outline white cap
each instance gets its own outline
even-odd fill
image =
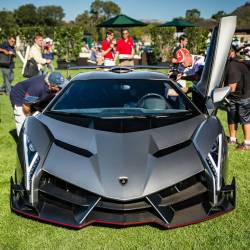
[[[44,39],[45,44],[46,43],[52,43],[53,41],[51,38],[47,37]]]

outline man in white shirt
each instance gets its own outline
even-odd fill
[[[36,35],[35,37],[33,46],[30,49],[28,59],[29,61],[32,57],[36,61],[38,68],[39,71],[42,71],[43,67],[47,64],[50,64],[51,62],[52,61],[48,59],[44,59],[42,56],[42,55],[43,37],[40,35]]]

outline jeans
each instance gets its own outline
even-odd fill
[[[49,71],[52,72],[56,71],[55,70],[53,63],[52,62],[49,64],[45,65],[45,67],[43,69],[43,74],[49,73]]]
[[[4,83],[2,87],[5,88],[6,93],[9,94],[11,90],[11,84],[14,78],[14,73],[13,68],[1,68],[2,73],[3,77]]]

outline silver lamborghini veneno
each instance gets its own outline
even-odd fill
[[[228,183],[226,178],[227,158],[227,146],[225,134],[222,125],[215,115],[217,108],[229,92],[229,88],[222,86],[223,74],[236,23],[236,17],[224,17],[218,27],[214,30],[201,79],[193,88],[192,97],[185,95],[176,83],[169,79],[165,74],[147,71],[136,71],[129,69],[114,68],[106,72],[94,72],[78,74],[49,104],[41,113],[27,118],[21,132],[18,147],[18,162],[14,177],[11,178],[11,210],[19,214],[42,221],[75,228],[81,228],[92,223],[101,223],[125,226],[135,224],[155,223],[166,228],[171,228],[199,222],[212,218],[234,209],[235,205],[235,181]]]

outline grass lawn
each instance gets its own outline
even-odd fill
[[[10,176],[14,173],[16,158],[16,144],[10,133],[15,127],[13,119],[11,106],[7,96],[3,95],[0,98],[0,208],[0,249],[205,249],[250,249],[250,190],[248,185],[250,184],[250,152],[236,152],[233,147],[230,147],[229,166],[229,181],[235,175],[237,183],[237,207],[234,211],[223,216],[209,221],[194,225],[172,230],[161,230],[155,227],[147,226],[132,227],[119,229],[100,226],[90,226],[78,231],[68,229],[38,222],[18,216],[10,211],[9,204],[9,184]],[[18,64],[15,73],[15,83],[22,79],[20,66]],[[226,114],[220,111],[219,116],[224,126],[226,127]],[[242,141],[242,133],[240,133],[240,138]],[[0,76],[0,84],[3,82]]]

